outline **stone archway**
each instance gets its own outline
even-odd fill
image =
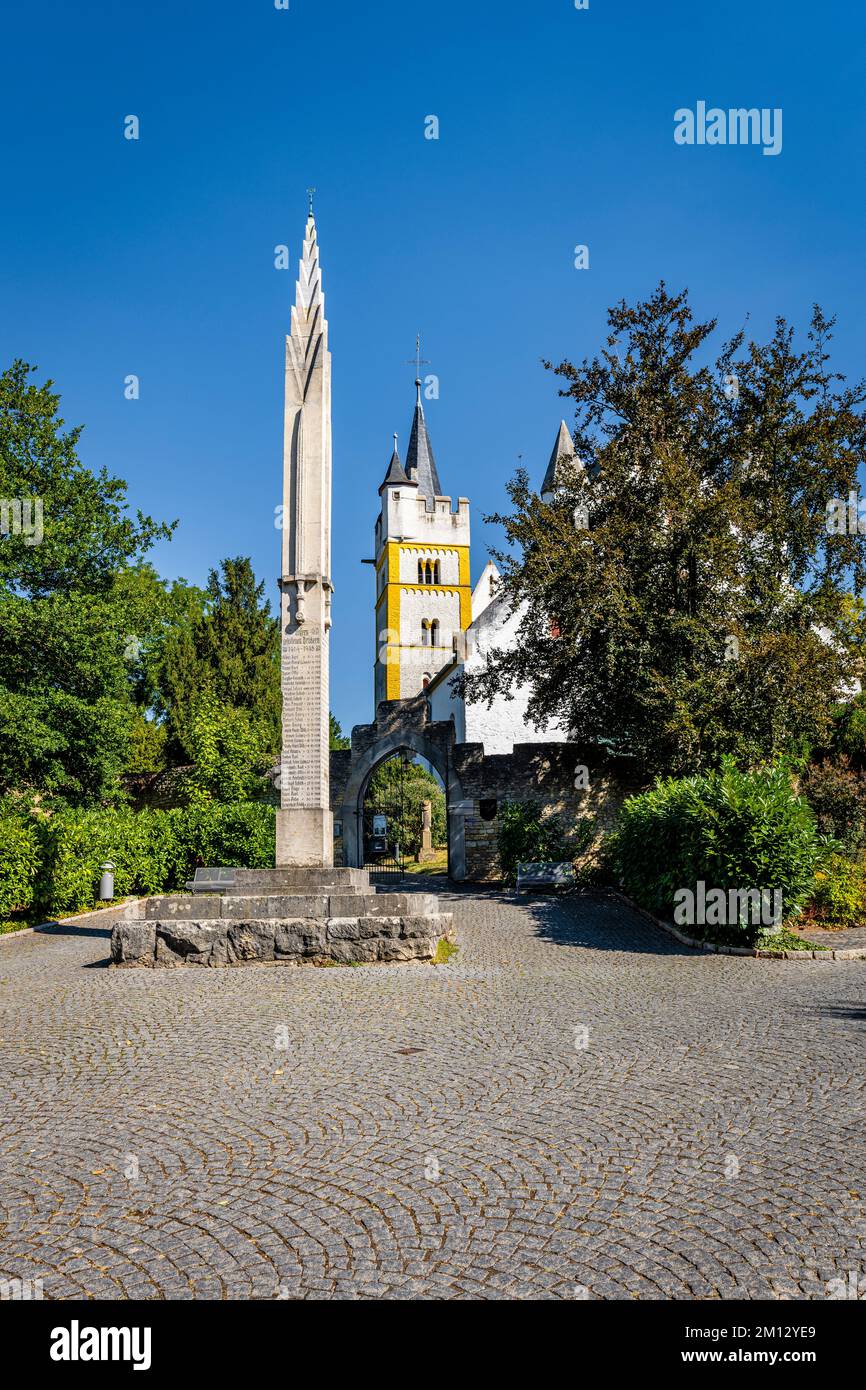
[[[449,878],[462,881],[466,875],[466,863],[462,788],[454,764],[455,729],[452,721],[429,721],[427,699],[422,695],[409,700],[384,702],[379,705],[375,724],[355,727],[352,732],[351,754],[344,769],[342,786],[334,800],[334,814],[342,823],[343,862],[345,867],[362,867],[364,859],[363,840],[363,803],[369,780],[378,766],[396,753],[407,750],[424,759],[435,769],[444,786],[446,803]]]

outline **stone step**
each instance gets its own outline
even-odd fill
[[[224,890],[229,895],[250,895],[256,893],[274,894],[279,893],[315,894],[325,891],[341,892],[347,895],[360,891],[370,891],[369,870],[354,868],[317,868],[278,867],[270,869],[236,869],[235,874],[235,883]]]
[[[319,919],[370,916],[414,916],[435,915],[438,911],[438,900],[434,894],[363,891],[348,894],[342,889],[337,893],[298,894],[284,893],[268,893],[226,894],[168,895],[152,898],[145,904],[145,920],[182,921],[226,919],[234,920],[247,919],[281,920],[292,919]]]
[[[370,890],[352,897],[334,893],[330,894],[328,916],[333,917],[376,916],[414,916],[435,915],[440,911],[436,894],[381,891]]]

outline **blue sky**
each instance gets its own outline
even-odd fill
[[[280,487],[283,347],[304,221],[306,186],[314,184],[334,370],[334,610],[331,705],[345,727],[372,717],[373,575],[359,560],[370,554],[380,484],[396,429],[405,449],[413,401],[411,357],[419,328],[441,392],[426,410],[443,487],[473,503],[473,572],[477,575],[496,536],[481,516],[500,507],[518,459],[540,480],[564,404],[539,360],[594,352],[603,337],[607,305],[647,294],[661,277],[690,289],[697,313],[765,335],[779,312],[803,324],[815,299],[837,314],[836,363],[852,376],[863,372],[866,305],[863,268],[866,18],[851,4],[737,0],[724,6],[591,0],[585,12],[568,0],[438,0],[438,4],[292,0],[286,12],[267,0],[117,4],[18,3],[5,8],[0,83],[3,171],[0,228],[0,363],[21,355],[57,382],[67,422],[84,423],[82,459],[128,479],[131,505],[180,524],[174,540],[152,554],[161,573],[200,582],[223,555],[250,554],[275,599],[279,537],[272,524]],[[675,109],[708,105],[783,108],[783,152],[768,158],[756,147],[680,147],[673,142]],[[291,271],[274,270],[274,246],[290,245]],[[127,114],[140,117],[140,141],[122,138]],[[438,142],[424,139],[424,119],[434,113],[441,123]],[[124,400],[124,377],[140,376],[140,400]],[[590,270],[573,268],[576,244],[589,245]]]

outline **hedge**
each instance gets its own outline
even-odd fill
[[[673,910],[675,892],[703,880],[708,888],[781,890],[785,917],[796,914],[814,891],[816,870],[824,851],[813,813],[807,801],[795,793],[788,770],[780,765],[754,772],[741,772],[728,760],[719,771],[686,779],[667,779],[623,804],[611,847],[613,862],[624,891],[644,907],[669,916]]]
[[[17,817],[0,820],[0,914],[32,906],[45,915],[71,914],[94,906],[97,899],[101,867],[106,860],[115,863],[115,897],[181,889],[199,864],[266,868],[274,863],[275,810],[261,803],[247,802],[230,805],[212,803],[181,808],[135,812],[127,808],[65,811],[36,819]]]
[[[39,864],[39,849],[34,824],[20,817],[2,817],[0,821],[0,921],[12,912],[26,910],[33,902],[34,890]]]

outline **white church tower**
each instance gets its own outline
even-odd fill
[[[379,491],[382,506],[375,525],[376,618],[375,701],[405,699],[420,693],[440,670],[454,659],[455,638],[471,624],[470,545],[469,501],[461,496],[454,511],[451,496],[443,495],[421,401],[421,379],[416,379],[416,401],[405,466],[401,463],[395,434],[392,457]]]

